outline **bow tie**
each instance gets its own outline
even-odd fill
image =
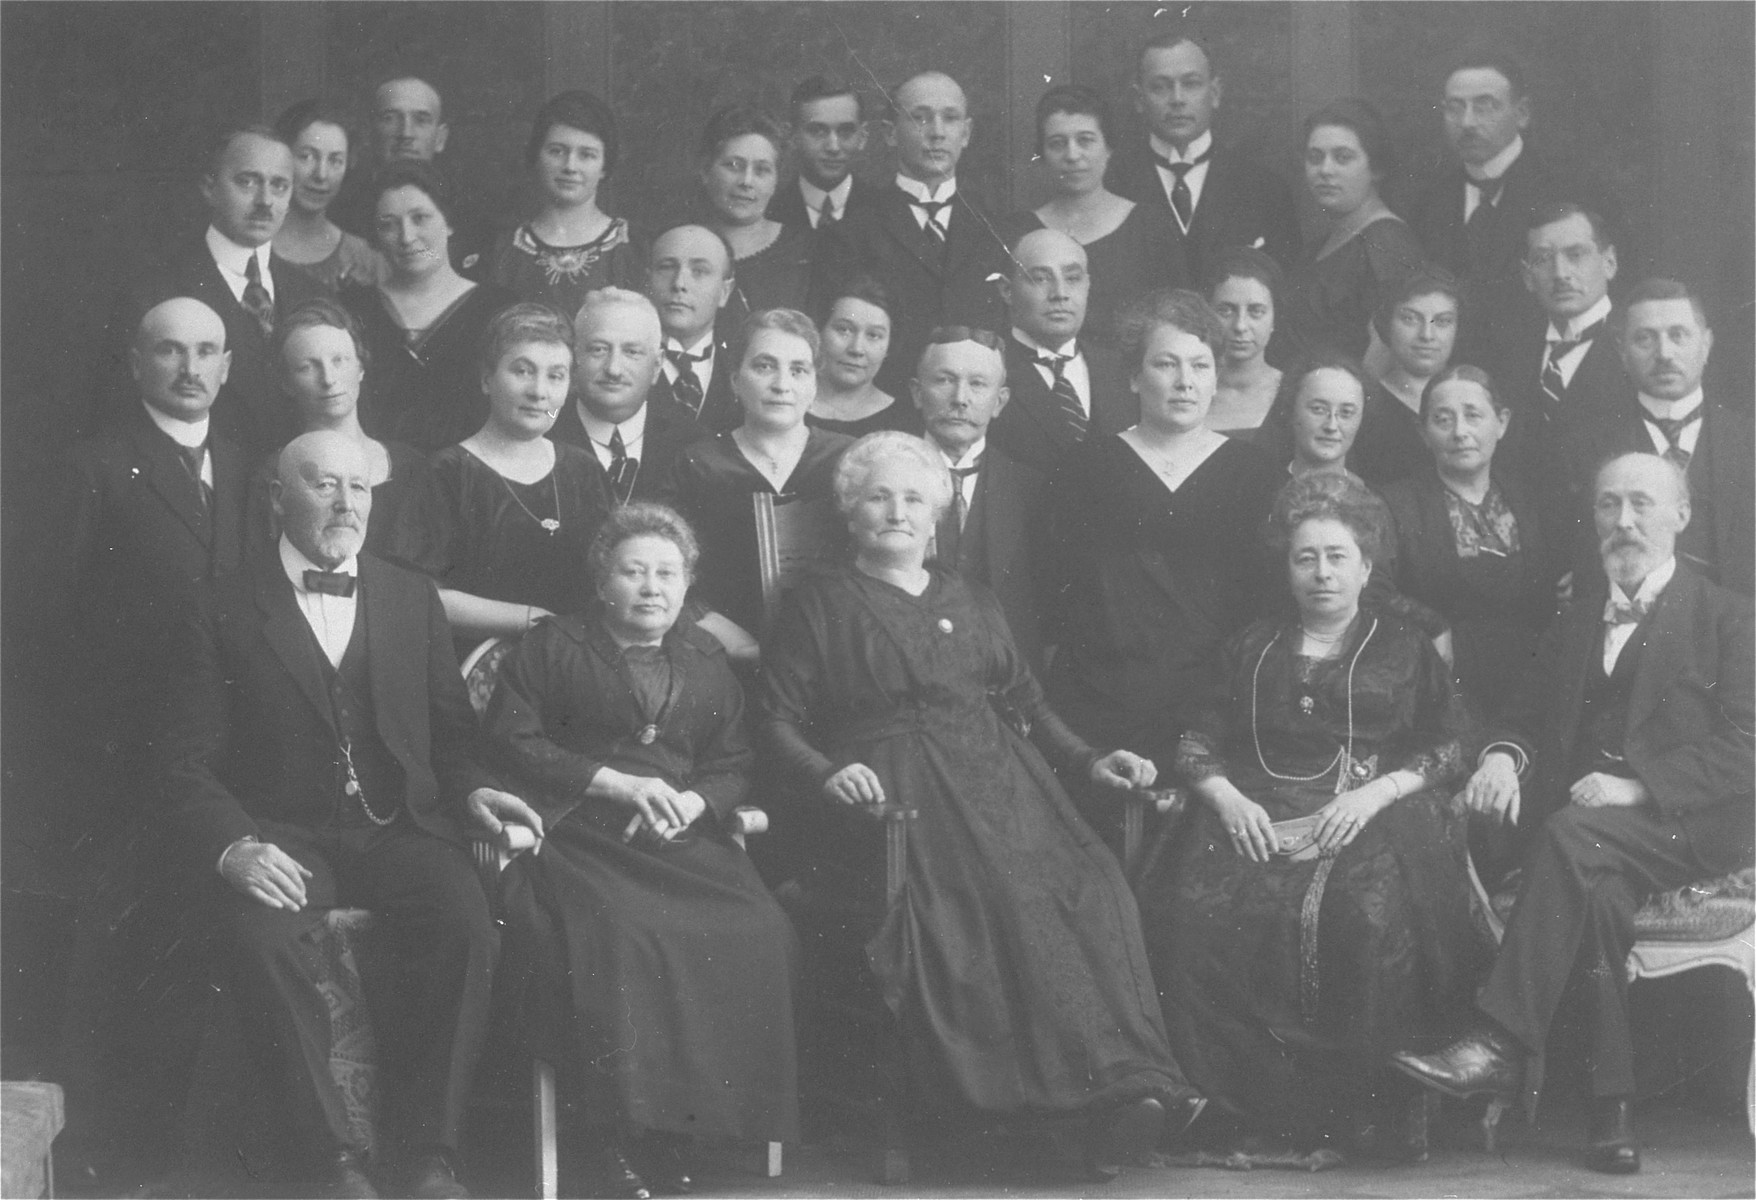
[[[1613,594],[1606,602],[1603,620],[1607,625],[1639,624],[1650,612],[1650,602],[1646,600],[1627,600]]]
[[[327,594],[342,597],[351,597],[355,592],[356,580],[354,575],[340,572],[313,570],[304,570],[303,579],[306,592]]]
[[[1169,171],[1181,178],[1196,166],[1209,162],[1212,152],[1211,143],[1206,151],[1192,159],[1180,161],[1174,161],[1151,150],[1153,159],[1159,167]]]
[[[712,355],[711,348],[696,355],[682,349],[664,348],[663,354],[672,364],[680,369],[692,369],[692,364],[706,362]]]
[[[1498,197],[1505,185],[1505,176],[1493,179],[1477,179],[1466,176],[1466,180],[1469,185],[1477,189],[1481,202],[1491,205],[1496,204]]]
[[[1551,361],[1558,360],[1581,345],[1591,342],[1604,330],[1605,321],[1601,319],[1580,330],[1573,338],[1558,337],[1549,342],[1549,355]]]
[[[955,194],[943,200],[936,201],[920,199],[905,192],[904,196],[910,205],[926,212],[929,218],[937,217],[942,212],[952,207],[955,200]]]

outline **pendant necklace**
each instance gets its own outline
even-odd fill
[[[1291,782],[1312,782],[1322,778],[1337,767],[1336,795],[1345,790],[1356,770],[1353,753],[1354,735],[1353,685],[1354,673],[1361,655],[1379,625],[1375,617],[1350,660],[1347,678],[1347,719],[1345,744],[1338,749],[1336,756],[1317,773],[1305,776],[1283,774],[1275,771],[1267,764],[1260,740],[1257,701],[1260,670],[1269,651],[1281,636],[1279,630],[1264,647],[1253,671],[1251,685],[1251,727],[1253,742],[1259,764],[1267,775],[1275,779]],[[1310,710],[1301,703],[1301,710],[1309,716]]]
[[[538,518],[520,498],[512,487],[510,480],[496,472],[508,493],[521,510],[547,533],[552,536],[560,529],[561,523],[559,519],[560,507],[556,471],[552,469],[550,473],[551,486],[556,516],[549,518]]]

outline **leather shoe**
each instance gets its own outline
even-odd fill
[[[608,1141],[600,1150],[598,1195],[613,1200],[652,1200],[652,1192],[643,1176],[633,1167],[620,1145]]]
[[[1165,1128],[1166,1114],[1162,1103],[1154,1097],[1144,1097],[1135,1101],[1107,1110],[1093,1118],[1086,1160],[1088,1175],[1093,1181],[1106,1182],[1116,1179],[1123,1165],[1137,1162],[1156,1145]]]
[[[376,1200],[379,1194],[366,1173],[361,1155],[351,1150],[341,1150],[320,1166],[312,1194],[325,1200]]]
[[[407,1194],[420,1200],[467,1200],[469,1193],[459,1182],[445,1153],[438,1149],[415,1155],[405,1171],[405,1186]]]
[[[1421,1056],[1403,1050],[1392,1055],[1390,1064],[1423,1085],[1459,1099],[1487,1096],[1506,1098],[1515,1096],[1522,1082],[1523,1051],[1510,1036],[1495,1030],[1484,1028],[1461,1039],[1437,1053]]]
[[[1589,1129],[1586,1162],[1592,1170],[1614,1174],[1632,1174],[1640,1171],[1640,1155],[1632,1124],[1630,1099],[1623,1097],[1600,1097],[1593,1101]]]

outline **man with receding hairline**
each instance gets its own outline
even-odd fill
[[[668,410],[712,433],[725,432],[741,424],[743,413],[730,389],[734,368],[727,343],[717,332],[717,324],[735,286],[735,257],[722,235],[701,225],[685,224],[668,229],[655,240],[648,260],[647,295],[657,310],[663,333],[661,368],[649,399],[657,410]]]

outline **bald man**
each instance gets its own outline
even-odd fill
[[[1012,399],[993,423],[992,440],[1013,458],[1045,474],[1050,474],[1089,433],[1117,433],[1138,421],[1138,401],[1129,388],[1115,352],[1081,340],[1090,288],[1086,251],[1077,241],[1056,230],[1040,229],[1025,234],[1013,244],[1009,271],[997,284],[1011,322],[1004,355]]]
[[[956,80],[940,72],[923,72],[895,88],[885,134],[898,162],[893,186],[881,190],[872,204],[851,211],[823,238],[813,270],[813,311],[825,311],[840,287],[862,272],[874,276],[886,287],[894,302],[891,347],[876,382],[884,391],[901,396],[932,328],[960,324],[1000,331],[1003,315],[988,278],[1005,270],[1005,250],[992,217],[960,184],[958,166],[975,130],[968,99]]]
[[[296,432],[291,407],[286,404],[267,361],[276,321],[298,304],[322,294],[322,288],[311,277],[272,253],[272,240],[285,218],[292,188],[293,153],[278,134],[262,125],[229,128],[214,141],[198,187],[210,219],[202,238],[174,250],[168,260],[130,282],[120,298],[111,323],[111,364],[107,385],[110,411],[132,409],[134,396],[129,354],[131,340],[146,310],[176,295],[201,300],[223,320],[232,364],[211,416],[219,430],[254,459],[279,447]]]
[[[370,467],[362,447],[347,435],[319,431],[299,436],[282,451],[270,496],[282,531],[277,550],[207,587],[180,627],[156,760],[172,847],[163,868],[202,882],[219,927],[234,1001],[258,1070],[272,1083],[300,1161],[296,1194],[464,1196],[454,1172],[465,1098],[484,1033],[496,940],[487,902],[471,861],[465,830],[514,820],[540,830],[540,819],[477,766],[478,732],[440,600],[430,580],[360,552],[371,513]],[[345,1104],[329,1071],[330,1023],[308,937],[335,907],[363,907],[379,914],[382,944],[398,962],[388,991],[370,995],[379,1045],[402,1122],[403,1161],[366,1168],[365,1150],[352,1140]]]

